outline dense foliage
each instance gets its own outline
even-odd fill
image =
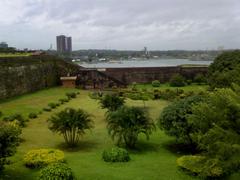
[[[49,124],[49,129],[60,134],[64,137],[64,139],[68,146],[73,146],[77,145],[78,142],[80,137],[85,134],[85,130],[89,130],[94,127],[93,126],[93,122],[90,115],[88,113],[81,109],[79,109],[67,108],[62,111],[58,113],[53,116],[48,120]]]
[[[131,107],[123,106],[116,111],[110,112],[108,113],[106,118],[108,131],[111,136],[113,139],[117,139],[117,143],[118,145],[123,144],[130,148],[134,148],[136,144],[138,137],[139,133],[144,133],[148,139],[153,130],[155,130],[155,126],[153,121],[150,118],[147,112],[143,109],[139,107]]]
[[[105,94],[107,95],[103,96],[104,97],[100,99],[101,106],[102,108],[106,108],[110,111],[115,111],[120,107],[124,105],[124,98],[121,97],[116,94]]]
[[[170,80],[170,86],[175,87],[181,87],[186,85],[185,80],[185,79],[182,75],[178,74],[176,74],[172,76]]]
[[[210,66],[209,69],[209,73],[208,77],[209,85],[212,87],[210,88],[215,88],[230,87],[232,83],[236,83],[236,84],[240,85],[240,52],[238,49],[237,51],[225,52],[218,56]]]
[[[25,154],[24,158],[24,162],[27,167],[32,168],[37,168],[46,166],[53,163],[60,162],[64,162],[64,154],[62,151],[55,149],[38,149],[36,150],[32,150]]]
[[[191,136],[198,145],[199,149],[205,152],[206,156],[212,159],[218,159],[221,165],[224,174],[226,174],[239,170],[240,164],[240,96],[239,92],[237,93],[230,89],[220,89],[210,95],[208,101],[200,103],[192,107],[192,114],[188,117],[189,123],[191,123],[193,127],[194,131]]]
[[[16,148],[18,145],[20,141],[20,138],[21,130],[17,124],[12,123],[8,123],[0,121],[0,171],[5,167],[3,166],[7,163],[7,159],[6,158],[11,156],[16,152]]]
[[[168,135],[176,137],[177,141],[181,143],[187,144],[194,145],[193,141],[190,135],[192,133],[193,129],[192,124],[190,124],[187,120],[188,115],[192,114],[192,112],[191,107],[195,104],[199,103],[203,100],[203,96],[191,96],[177,101],[176,101],[164,108],[159,118],[158,123],[159,127]]]
[[[40,172],[40,176],[39,174],[38,180],[73,180],[74,178],[73,172],[72,171],[70,167],[67,166],[69,165],[62,163],[55,163],[43,168]]]
[[[125,149],[117,147],[113,147],[115,148],[112,148],[108,150],[104,150],[102,156],[103,160],[106,162],[127,162],[131,159],[130,158],[128,151]]]

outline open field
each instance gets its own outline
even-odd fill
[[[0,57],[24,57],[32,55],[32,53],[0,53]]]
[[[176,160],[182,153],[170,145],[175,141],[163,133],[162,131],[158,130],[151,136],[149,141],[141,136],[137,146],[137,150],[130,152],[132,160],[127,163],[105,163],[101,158],[101,154],[103,150],[114,145],[107,133],[106,126],[104,118],[105,110],[101,109],[97,101],[89,98],[88,91],[80,90],[80,94],[76,98],[52,111],[53,112],[44,112],[36,119],[30,120],[27,127],[23,129],[22,137],[24,140],[18,148],[17,153],[11,158],[12,164],[8,165],[5,170],[0,179],[27,180],[34,180],[38,174],[39,170],[32,170],[25,167],[22,160],[25,153],[30,150],[41,148],[57,148],[64,151],[68,165],[73,169],[74,173],[78,179],[91,180],[95,179],[104,180],[119,180],[123,179],[130,180],[182,180],[191,180],[199,178],[188,175],[177,168],[176,164]],[[63,138],[56,134],[54,134],[48,129],[46,120],[53,114],[67,107],[82,108],[94,116],[95,128],[84,136],[77,149],[65,149],[63,143]],[[31,112],[38,112],[49,103],[53,102],[57,102],[58,99],[63,98],[66,92],[79,91],[75,89],[55,88],[51,88],[11,99],[4,102],[0,103],[0,110],[6,115],[14,113],[22,113],[25,117]],[[169,102],[161,100],[150,101],[146,101],[146,106],[149,110],[151,116],[154,120],[158,117],[161,111]],[[142,101],[127,100],[127,105],[143,106]],[[228,179],[235,180],[240,179],[240,174],[235,174]],[[201,88],[188,86],[192,90]]]

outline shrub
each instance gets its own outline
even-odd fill
[[[127,147],[134,148],[138,138],[138,134],[142,133],[146,135],[146,136],[148,140],[149,136],[155,128],[154,122],[151,120],[146,110],[141,109],[143,108],[135,107],[129,107],[123,106],[117,110],[112,112],[108,112],[106,119],[107,121],[107,125],[108,131],[111,136],[113,139],[117,138],[117,144],[119,145],[122,143],[126,145]]]
[[[29,113],[28,117],[31,119],[33,119],[37,118],[37,114],[35,113]]]
[[[70,92],[66,93],[66,95],[68,98],[69,99],[76,98],[77,94],[74,92]]]
[[[194,82],[199,84],[206,83],[206,77],[202,74],[197,74],[194,78]]]
[[[115,148],[112,148],[108,150],[104,150],[102,154],[102,157],[105,162],[127,162],[131,159],[130,158],[128,151],[125,149],[117,147],[113,147]]]
[[[160,87],[160,82],[158,80],[154,80],[153,82],[152,80],[152,86],[155,87]]]
[[[67,98],[62,98],[58,100],[60,101],[59,102],[62,104],[67,103],[65,102],[69,102],[69,99]]]
[[[92,99],[100,100],[102,96],[102,93],[98,92],[91,92],[90,94],[89,92],[89,97]]]
[[[138,83],[134,82],[132,84],[132,91],[137,91],[138,89],[137,88],[137,84]]]
[[[185,78],[181,75],[179,74],[175,74],[175,76],[174,74],[170,80],[170,86],[175,87],[180,87],[185,86]]]
[[[223,176],[223,170],[218,159],[208,159],[207,157],[203,156],[195,156],[190,155],[186,156],[183,156],[177,159],[177,165],[182,168],[186,170],[191,172],[191,173],[199,175],[203,177],[219,177]]]
[[[55,103],[56,107],[59,107],[60,105],[60,103]]]
[[[71,168],[66,165],[67,164],[61,163],[55,163],[43,168],[40,172],[40,176],[39,174],[38,180],[73,180],[74,178],[73,172],[72,172]]]
[[[86,112],[84,110],[78,109],[67,108],[62,111],[58,113],[53,116],[48,120],[49,124],[49,129],[53,131],[54,132],[61,134],[64,138],[64,139],[68,146],[72,147],[76,145],[77,145],[78,142],[80,137],[85,134],[85,130],[93,128],[93,122],[90,115]]]
[[[37,168],[46,166],[53,163],[60,162],[64,162],[64,154],[62,151],[55,149],[38,149],[36,150],[32,150],[25,154],[24,158],[24,162],[27,167],[32,168]]]
[[[17,125],[13,123],[15,122],[8,123],[1,121],[0,122],[0,173],[3,169],[5,164],[7,164],[7,162],[6,158],[12,156],[16,152],[16,148],[19,144],[20,140],[21,128]]]
[[[57,107],[56,103],[49,103],[48,105],[51,109],[55,109]]]
[[[110,111],[114,111],[118,109],[119,107],[123,106],[124,102],[124,98],[120,97],[116,94],[106,94],[101,100],[100,98],[100,103],[102,108],[106,108]]]
[[[0,117],[1,117],[3,113],[0,111]]]
[[[13,121],[17,122],[17,124],[21,127],[25,127],[26,125],[26,123],[28,120],[24,118],[21,114],[16,113],[16,114],[11,115],[3,118],[3,120],[9,122],[13,122]]]
[[[44,106],[43,111],[49,112],[53,110],[49,107],[45,107]]]
[[[200,96],[193,96],[174,102],[163,109],[158,120],[158,125],[160,129],[164,130],[165,133],[171,136],[172,136],[176,137],[177,141],[178,141],[185,144],[193,144],[193,141],[191,137],[191,133],[193,130],[192,125],[187,120],[188,115],[193,113],[192,112],[191,107],[195,104],[199,103],[200,102],[204,99]]]

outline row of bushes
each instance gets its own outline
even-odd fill
[[[112,94],[116,94],[116,95],[124,98],[128,98],[134,100],[140,100],[144,101],[151,100],[157,100],[159,99],[171,101],[181,99],[194,95],[201,95],[209,93],[205,91],[193,92],[195,91],[185,91],[182,89],[178,88],[176,89],[168,89],[162,90],[156,89],[149,91],[138,91],[124,90],[118,91]],[[93,92],[91,93],[89,93],[90,98],[97,100],[100,100],[106,95],[111,93]]]
[[[196,75],[193,80],[189,79],[188,80],[183,77],[182,75],[178,74],[173,75],[169,82],[170,86],[175,87],[181,87],[186,85],[190,85],[192,83],[203,84],[207,83],[207,81],[206,77],[202,74],[201,75],[200,73]],[[152,86],[153,87],[160,87],[161,84],[159,80],[155,80],[151,82]],[[133,85],[133,90],[135,87],[135,82]]]
[[[43,111],[49,112],[56,108],[62,104],[69,102],[71,99],[76,98],[79,93],[80,92],[74,93],[76,92],[69,92],[65,94],[66,96],[66,98],[63,98],[59,99],[57,103],[52,103],[54,102],[49,103],[48,106],[43,108]]]

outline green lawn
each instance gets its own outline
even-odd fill
[[[151,137],[149,141],[141,136],[136,150],[130,152],[132,160],[127,163],[105,163],[101,158],[101,154],[104,149],[114,145],[107,133],[106,126],[104,119],[105,110],[100,108],[98,102],[89,98],[88,95],[89,91],[85,91],[81,90],[77,98],[51,112],[44,112],[36,119],[30,120],[27,127],[23,129],[22,136],[24,140],[18,148],[16,155],[11,158],[13,164],[6,166],[4,173],[0,177],[0,179],[34,180],[38,174],[39,170],[32,170],[25,167],[22,160],[25,153],[31,149],[44,148],[59,148],[65,152],[67,162],[78,179],[90,180],[94,179],[105,180],[114,180],[118,179],[135,180],[191,180],[199,178],[188,175],[177,168],[176,160],[181,154],[175,149],[169,147],[173,143],[173,139],[165,135],[162,131],[158,130]],[[64,149],[63,138],[57,135],[48,130],[46,119],[54,113],[68,107],[81,108],[94,115],[95,127],[93,130],[85,135],[77,149]],[[74,89],[54,88],[45,90],[11,99],[0,104],[0,110],[6,115],[17,112],[26,115],[30,112],[38,112],[50,102],[54,102],[63,97],[66,92],[73,91],[79,91]],[[155,101],[147,101],[146,106],[149,110],[152,118],[156,119],[161,111],[169,102],[161,100]],[[126,100],[128,105],[143,106],[143,101]],[[228,179],[235,180],[239,179],[240,175],[235,175]]]
[[[32,55],[32,53],[0,53],[0,57],[23,57]]]

